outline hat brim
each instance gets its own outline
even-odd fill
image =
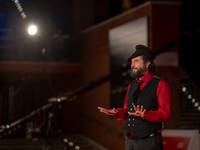
[[[140,56],[144,55],[140,53],[136,51],[136,52],[131,55],[127,60],[130,62],[132,61],[130,60],[138,56]]]

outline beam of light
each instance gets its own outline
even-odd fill
[[[31,36],[32,35],[36,34],[37,30],[37,27],[33,25],[32,25],[28,28],[28,32]]]

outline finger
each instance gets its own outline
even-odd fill
[[[112,113],[104,111],[99,111],[108,115],[112,115]]]
[[[108,113],[108,110],[102,109],[101,108],[100,112]]]
[[[104,112],[108,115],[113,115],[111,116],[115,115],[115,112],[111,111],[113,110],[108,110],[110,111]]]
[[[103,108],[98,106],[98,109],[102,109]]]
[[[143,112],[143,106],[141,106],[141,112]]]
[[[144,109],[143,113],[142,111],[142,116],[140,117],[144,117],[145,115],[146,109]]]
[[[98,109],[104,109],[107,110],[105,108],[101,107],[98,106]]]
[[[114,114],[108,114],[106,115],[114,116]]]
[[[100,112],[101,110],[104,111],[109,111],[107,109],[100,107],[99,108]]]
[[[140,108],[138,104],[137,107],[137,111],[140,111]]]
[[[136,115],[136,113],[130,112],[127,113],[130,115]]]
[[[136,113],[137,109],[135,105],[133,105],[135,111]]]
[[[99,111],[110,115],[111,113],[112,115],[116,113],[112,110],[103,109]]]
[[[138,114],[134,112],[135,113],[131,112],[128,112],[129,115],[140,116]]]
[[[101,111],[108,111],[104,108],[99,107],[97,108]]]

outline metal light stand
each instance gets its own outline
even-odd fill
[[[45,138],[45,142],[43,148],[43,150],[46,150],[48,147],[48,150],[49,150],[49,147],[52,150],[54,149],[54,139],[56,135],[54,134],[58,133],[59,135],[59,137],[62,143],[62,148],[65,150],[69,150],[69,149],[65,143],[64,144],[62,131],[59,127],[57,123],[56,118],[57,107],[59,102],[59,98],[54,102],[53,103],[53,104],[51,112],[49,113],[48,120],[47,128]],[[49,145],[50,147],[47,146]],[[49,139],[50,137],[50,141]]]
[[[52,109],[49,113],[48,118],[47,131],[46,129],[45,141],[44,145],[42,149],[44,150],[48,149],[49,150],[48,144],[49,145],[51,150],[55,149],[54,148],[54,145],[55,131],[58,131],[59,135],[59,137],[61,140],[62,144],[62,148],[65,150],[69,150],[69,149],[65,144],[63,140],[63,137],[62,132],[57,123],[56,119],[56,115],[57,111],[58,103],[62,101],[61,100],[60,98],[57,98],[57,95],[55,89],[52,84],[46,71],[44,65],[42,65],[43,71],[45,75],[49,85],[55,97],[56,98],[54,98],[49,101],[48,99],[49,103],[51,100],[52,105]],[[42,55],[44,56],[46,52],[46,49],[43,48],[42,51]],[[49,142],[49,136],[51,140]]]

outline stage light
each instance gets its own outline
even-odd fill
[[[69,141],[67,140],[69,139],[65,138],[62,140],[66,143]]]
[[[26,17],[25,13],[22,17],[24,20]]]
[[[23,11],[21,14],[22,18],[25,14]]]
[[[76,150],[80,150],[80,146],[75,146],[75,148]]]
[[[190,93],[188,96],[188,99],[191,99],[192,97],[192,95]]]
[[[183,87],[182,90],[184,92],[186,92],[186,87]]]
[[[33,25],[29,27],[28,32],[31,36],[32,35],[36,34],[37,30],[37,27]]]
[[[59,98],[57,98],[57,102],[60,102],[62,100]]]
[[[21,13],[21,16],[24,20],[26,17],[26,15],[24,11],[23,13],[23,9],[21,5],[18,0],[12,0],[15,4],[20,13]]]
[[[21,8],[21,6],[19,6],[18,9],[19,11]]]
[[[21,8],[20,7],[19,12],[22,12],[23,10],[23,8]]]
[[[194,104],[195,107],[198,107],[199,105],[198,101],[197,103],[196,101]]]
[[[69,98],[65,96],[64,96],[59,98],[62,100],[63,102],[63,100],[67,100]]]
[[[195,103],[195,98],[193,98],[192,101],[192,103]]]
[[[69,145],[72,146],[75,144],[73,142],[69,142]]]
[[[20,3],[19,3],[15,6],[18,7],[20,6]]]

